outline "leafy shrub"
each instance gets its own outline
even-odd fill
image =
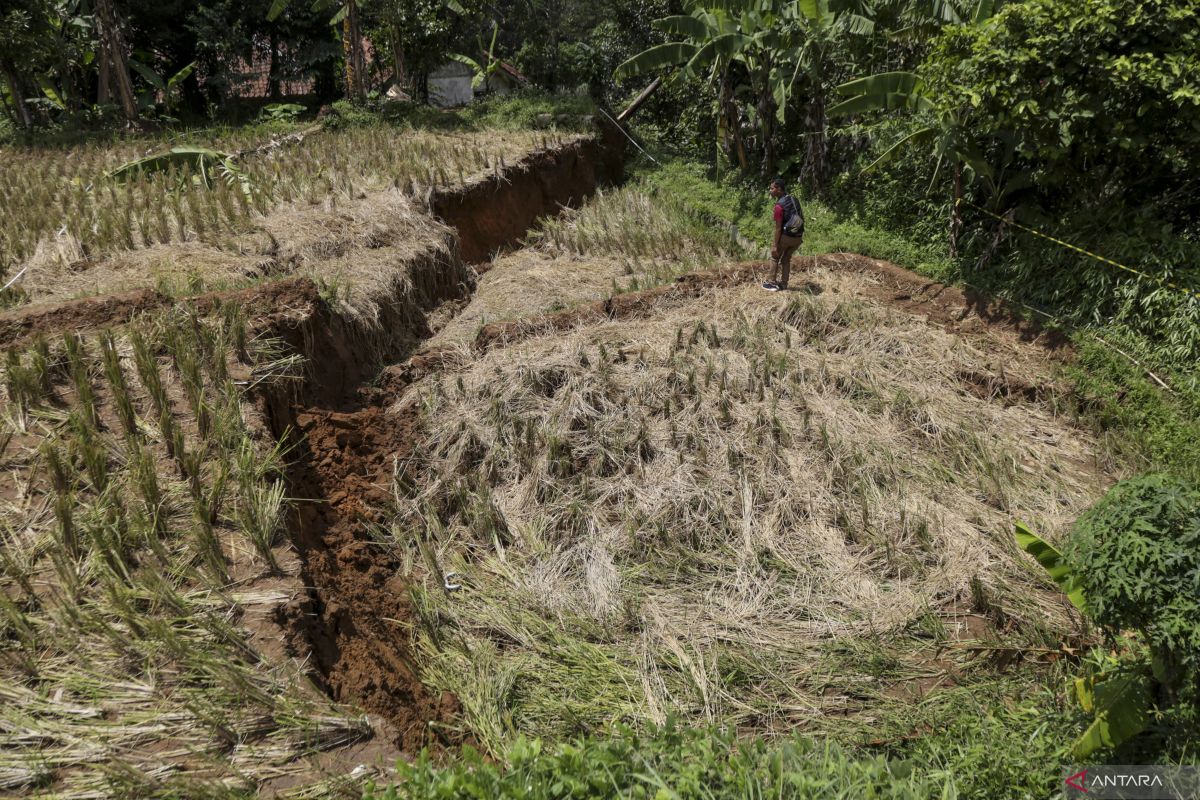
[[[1166,704],[1194,705],[1200,698],[1200,582],[1200,490],[1183,479],[1161,474],[1150,474],[1118,483],[1076,522],[1065,554],[1087,597],[1089,610],[1096,622],[1114,635],[1130,629],[1140,631],[1151,651],[1154,675],[1164,689]]]
[[[422,800],[426,798],[521,798],[525,800],[560,798],[734,798],[769,796],[775,798],[919,798],[955,796],[951,779],[915,771],[907,762],[890,762],[882,758],[852,758],[835,744],[820,744],[798,737],[771,743],[761,738],[739,743],[732,734],[667,726],[644,735],[625,729],[611,739],[585,739],[544,750],[541,741],[519,739],[506,755],[507,770],[470,749],[450,765],[439,769],[425,753],[414,764],[400,763],[397,783],[385,789],[368,787],[366,800]]]
[[[332,105],[332,109],[335,113],[325,118],[326,127],[334,130],[347,127],[359,127],[370,126],[378,123],[380,118],[366,106],[357,104],[349,100],[337,100]]]
[[[273,103],[264,106],[260,114],[260,118],[265,121],[273,121],[294,122],[300,115],[304,114],[306,110],[303,105],[295,103]]]

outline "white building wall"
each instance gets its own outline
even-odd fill
[[[431,73],[428,80],[429,103],[437,107],[446,108],[470,104],[473,100],[472,75],[466,66],[455,62],[451,63]]]

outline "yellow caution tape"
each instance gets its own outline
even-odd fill
[[[959,198],[958,203],[965,204],[998,220],[1057,244],[1133,274],[1155,282],[1172,289],[1200,299],[1200,292],[1148,274],[1139,270],[1132,268],[1090,251],[1037,230],[996,214],[963,198]]]

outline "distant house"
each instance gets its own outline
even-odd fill
[[[459,62],[449,61],[431,72],[428,77],[428,95],[430,104],[442,108],[448,108],[470,104],[474,95],[472,84],[474,74],[471,68]]]
[[[247,101],[267,101],[272,99],[270,74],[273,60],[269,42],[264,39],[256,39],[249,60],[239,56],[234,60],[229,72],[233,77],[228,88],[229,96]],[[290,78],[280,75],[277,81],[278,99],[298,99],[311,96],[316,91],[316,82],[311,76]],[[284,62],[292,61],[291,55],[281,49],[277,56]],[[203,83],[204,77],[201,73],[200,78]]]
[[[507,95],[527,86],[529,82],[527,78],[511,65],[502,61],[497,63],[497,67],[487,79],[487,92],[498,95]]]

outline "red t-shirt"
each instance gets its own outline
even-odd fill
[[[774,207],[773,213],[775,222],[782,223],[784,218],[784,210],[781,202],[777,202]]]

